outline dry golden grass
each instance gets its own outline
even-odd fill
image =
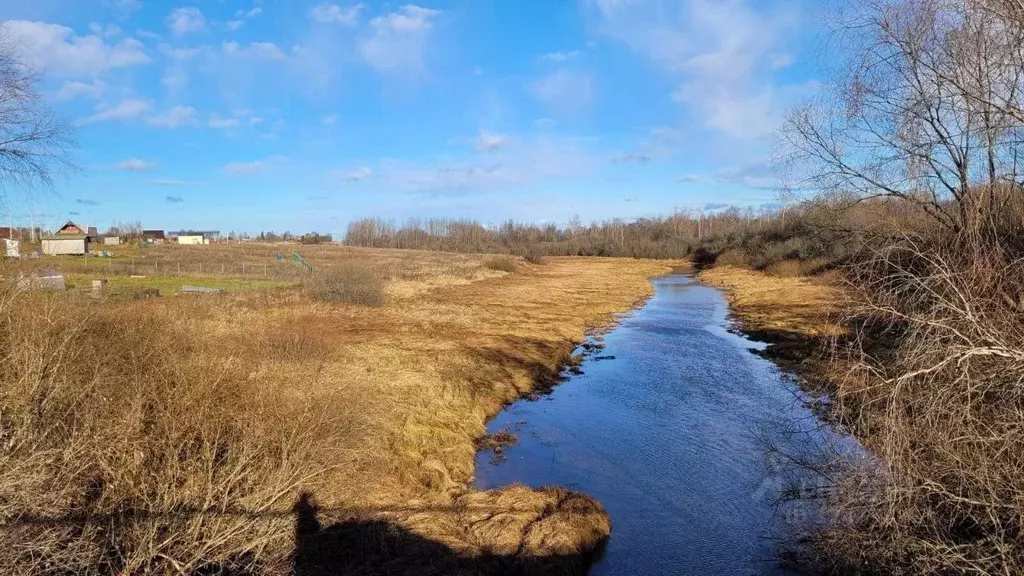
[[[699,272],[700,281],[725,289],[733,313],[750,331],[765,331],[784,332],[815,338],[839,335],[843,330],[834,318],[844,297],[840,288],[823,277],[776,276],[771,274],[733,266],[717,266]]]
[[[598,504],[580,494],[518,487],[488,492],[471,491],[477,440],[485,432],[485,421],[507,403],[556,378],[577,342],[653,293],[648,277],[669,271],[665,263],[627,259],[549,258],[544,265],[522,264],[515,275],[492,271],[482,265],[487,256],[321,247],[310,260],[321,270],[356,260],[383,272],[385,297],[380,307],[312,300],[299,289],[126,301],[5,293],[2,352],[5,357],[3,415],[21,422],[19,442],[0,452],[10,474],[0,476],[3,521],[32,516],[40,521],[0,534],[6,548],[25,553],[0,555],[0,562],[13,572],[48,572],[60,563],[73,572],[90,573],[90,562],[129,567],[135,573],[195,570],[207,561],[275,572],[287,571],[293,536],[289,508],[302,492],[310,492],[324,510],[384,520],[465,556],[571,556],[586,553],[609,532],[608,520]]]

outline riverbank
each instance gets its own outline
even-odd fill
[[[43,514],[43,521],[69,523],[66,533],[39,532],[38,523],[0,534],[5,549],[33,541],[32,556],[0,555],[4,565],[19,569],[40,556],[74,566],[111,554],[105,542],[116,541],[124,570],[193,569],[210,562],[227,567],[257,566],[269,572],[331,573],[340,570],[421,574],[424,565],[470,574],[515,567],[527,571],[584,569],[590,553],[610,531],[607,515],[594,499],[560,489],[534,490],[519,486],[483,492],[467,488],[474,476],[475,440],[485,434],[485,421],[508,403],[556,380],[577,344],[653,294],[649,278],[670,271],[667,263],[629,259],[551,258],[539,265],[520,262],[513,274],[487,268],[487,256],[346,248],[319,252],[312,265],[329,269],[354,259],[385,274],[383,305],[376,307],[318,301],[296,289],[136,300],[40,299],[24,294],[5,325],[5,345],[22,351],[23,364],[5,366],[4,382],[20,382],[3,401],[11,407],[30,406],[44,375],[35,373],[32,354],[65,354],[56,376],[47,375],[46,392],[61,401],[47,406],[76,405],[76,421],[86,423],[45,439],[53,458],[45,467],[39,452],[2,455],[25,469],[40,466],[32,486],[10,479],[19,496],[0,512],[6,517]],[[118,520],[102,531],[81,530],[82,518],[115,518],[124,509],[147,512]],[[353,541],[366,546],[339,558],[335,549],[356,550]]]
[[[783,367],[798,373],[805,379],[805,383],[816,391],[829,390],[827,362],[820,362],[820,354],[829,340],[846,332],[838,320],[845,298],[841,289],[829,279],[818,277],[781,277],[750,269],[732,266],[715,266],[698,272],[698,279],[703,283],[723,289],[729,302],[731,313],[744,333],[754,339],[771,344],[764,354]]]

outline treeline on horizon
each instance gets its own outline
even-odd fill
[[[765,270],[786,262],[800,263],[799,267],[782,273],[821,271],[841,264],[868,240],[896,235],[927,215],[919,203],[892,198],[860,199],[856,195],[841,193],[821,193],[803,200],[778,207],[742,210],[735,207],[711,213],[676,211],[666,216],[642,218],[630,221],[615,219],[585,225],[575,218],[565,225],[524,223],[509,221],[497,226],[487,226],[470,219],[411,219],[402,224],[382,218],[365,218],[350,222],[343,241],[346,245],[363,247],[548,256],[595,256],[663,259],[692,259],[699,264],[724,263]],[[955,205],[947,203],[947,210],[955,210]]]
[[[508,221],[496,226],[486,226],[475,220],[450,218],[412,219],[400,224],[381,218],[363,218],[349,223],[343,242],[351,246],[444,251],[523,254],[532,253],[555,256],[594,256],[672,259],[693,257],[702,247],[714,246],[720,248],[757,237],[784,240],[797,234],[803,227],[804,208],[744,210],[732,208],[707,214],[676,211],[666,216],[641,218],[634,220],[614,219],[586,224],[575,218],[564,225],[527,223]]]

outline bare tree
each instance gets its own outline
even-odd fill
[[[1021,130],[1024,125],[1024,32],[1020,21],[1009,19],[982,0],[858,0],[835,14],[830,23],[834,33],[828,60],[834,62],[827,87],[819,98],[789,113],[782,135],[780,152],[797,187],[824,191],[854,193],[861,197],[893,197],[916,203],[944,227],[958,231],[971,231],[984,224],[993,211],[981,208],[996,202],[1019,201],[1019,196],[995,194],[999,186],[1015,188],[1020,181],[1022,154]]]
[[[18,46],[0,23],[0,187],[17,186],[28,188],[52,186],[56,178],[76,169],[72,156],[75,143],[73,127],[61,119],[45,102],[39,90],[41,76],[23,60]]]

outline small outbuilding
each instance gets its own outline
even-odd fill
[[[41,240],[41,253],[48,255],[83,255],[88,253],[89,241],[89,237],[84,229],[69,221],[54,234],[49,236],[44,236]]]
[[[177,243],[184,245],[201,245],[205,243],[203,235],[197,235],[188,234],[184,235],[177,235]]]
[[[166,235],[164,230],[143,230],[143,233],[142,233],[144,241],[150,243],[162,243],[166,242]]]
[[[2,245],[4,257],[9,258],[20,258],[20,241],[3,238],[0,242]]]
[[[103,237],[103,244],[108,246],[113,245],[120,245],[120,237],[115,235],[110,235],[112,236],[107,236]]]

